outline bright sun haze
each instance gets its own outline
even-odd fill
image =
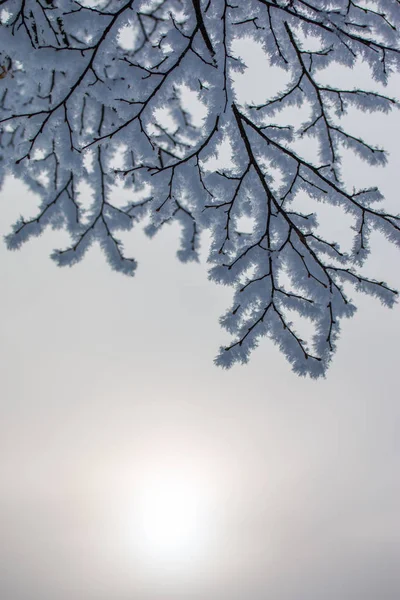
[[[211,516],[210,499],[204,486],[194,478],[178,471],[167,471],[160,473],[149,474],[137,485],[133,500],[133,534],[136,553],[141,563],[152,570],[175,573],[185,570],[196,570],[203,561],[211,538]]]

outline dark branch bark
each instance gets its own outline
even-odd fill
[[[192,0],[193,6],[195,11],[197,23],[202,36],[206,46],[212,56],[216,54],[206,28],[205,25],[201,8],[201,0]]]

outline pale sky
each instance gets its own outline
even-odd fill
[[[201,264],[182,265],[175,258],[178,230],[171,226],[150,241],[139,230],[129,237],[129,248],[140,263],[134,279],[111,272],[97,248],[92,249],[82,263],[70,269],[59,269],[47,258],[52,248],[62,245],[63,233],[50,231],[13,254],[0,245],[1,296],[0,385],[0,599],[5,600],[154,600],[176,598],[255,600],[397,600],[400,596],[400,435],[399,369],[400,307],[385,310],[376,300],[357,296],[359,311],[353,320],[344,322],[336,356],[326,379],[316,382],[294,376],[284,358],[268,340],[263,341],[248,365],[222,372],[211,361],[226,337],[217,320],[230,303],[231,291],[207,281],[205,253]],[[146,547],[140,501],[164,494],[168,487],[185,499],[182,510],[196,497],[196,529],[190,547],[175,555]],[[357,161],[345,163],[345,172],[368,184],[377,183],[387,197],[387,205],[398,212],[399,114],[363,118],[359,125],[392,153],[385,170],[367,168]],[[8,180],[0,196],[1,234],[5,234],[18,214],[33,212],[37,200],[16,181]],[[377,235],[373,239],[374,258],[366,265],[370,273],[400,288],[399,253]],[[339,220],[330,225],[339,234],[342,224]],[[391,92],[399,91],[398,78]]]

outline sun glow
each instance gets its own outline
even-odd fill
[[[196,481],[179,473],[165,473],[158,476],[147,478],[136,491],[134,502],[134,533],[136,550],[141,560],[152,567],[179,568],[187,569],[190,565],[199,564],[204,556],[209,544],[211,536],[211,517],[210,498],[203,486]]]

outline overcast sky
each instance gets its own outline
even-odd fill
[[[0,245],[1,296],[0,385],[0,599],[5,600],[157,600],[165,597],[296,600],[398,600],[400,596],[400,433],[399,370],[400,308],[386,309],[373,299],[358,297],[359,311],[353,320],[344,323],[337,354],[326,380],[315,382],[293,376],[284,358],[268,340],[262,342],[249,364],[226,372],[214,367],[211,360],[226,337],[217,320],[230,303],[231,291],[207,281],[204,250],[202,264],[182,265],[175,258],[178,230],[170,226],[151,241],[138,231],[131,238],[128,246],[140,264],[133,280],[111,272],[97,248],[93,248],[82,263],[68,270],[55,267],[47,255],[64,240],[61,232],[49,232],[13,254]],[[205,498],[205,554],[171,576],[163,563],[142,565],[134,521],[135,494],[147,477],[162,475],[192,481]],[[368,185],[378,182],[391,208],[398,213],[399,114],[362,119],[358,126],[392,153],[386,170],[367,168],[357,161],[345,163],[345,172]],[[8,180],[0,196],[2,235],[21,212],[31,214],[38,201],[19,182]],[[367,265],[369,273],[400,288],[399,254],[383,240],[373,236],[374,256]],[[331,223],[332,231],[341,232],[341,220]],[[391,92],[399,91],[399,79],[393,83]]]

